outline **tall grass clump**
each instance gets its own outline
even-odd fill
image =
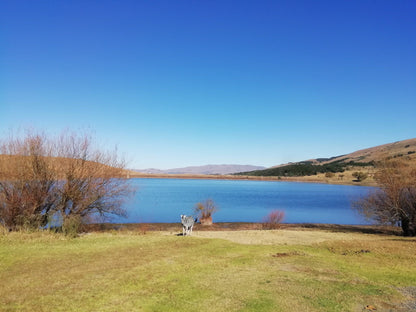
[[[64,235],[73,238],[77,237],[79,233],[83,223],[81,218],[76,215],[65,217],[62,224],[62,231]]]

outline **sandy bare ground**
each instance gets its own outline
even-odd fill
[[[385,235],[399,236],[401,232],[399,227],[367,226],[339,225],[331,224],[282,224],[280,229],[274,230],[264,230],[262,224],[258,223],[230,222],[216,223],[210,226],[203,226],[199,224],[195,224],[192,237],[203,238],[223,239],[242,244],[283,245],[310,245],[330,241],[373,240],[380,240],[386,237]],[[158,232],[164,235],[182,235],[182,227],[180,223],[148,223],[146,224],[90,224],[86,230],[90,232],[111,230],[145,233]]]
[[[356,233],[333,232],[318,230],[292,230],[280,229],[278,230],[269,230],[265,231],[257,230],[229,231],[194,231],[192,236],[200,238],[212,238],[229,240],[236,243],[243,244],[277,245],[310,245],[327,241],[347,241],[363,239],[364,234],[366,240],[379,240],[383,238],[379,235]]]

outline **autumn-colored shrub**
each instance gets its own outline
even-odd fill
[[[282,222],[285,216],[285,215],[284,211],[280,210],[273,210],[263,219],[262,228],[265,229],[276,229],[280,228]]]
[[[209,199],[204,202],[201,202],[197,203],[194,209],[195,213],[201,224],[206,225],[211,225],[212,223],[212,216],[218,209],[216,204],[215,203],[212,199]]]

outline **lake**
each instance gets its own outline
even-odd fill
[[[124,206],[128,214],[127,218],[114,218],[111,222],[119,223],[168,222],[180,222],[180,214],[192,215],[196,203],[212,198],[219,210],[213,216],[213,222],[260,222],[271,211],[276,209],[285,211],[284,223],[323,223],[346,224],[369,224],[366,220],[351,209],[351,202],[367,194],[374,188],[370,187],[291,182],[261,181],[211,180],[189,179],[154,179],[139,178],[129,180],[138,189],[135,197]]]

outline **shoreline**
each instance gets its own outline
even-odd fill
[[[260,176],[248,176],[226,175],[216,175],[194,174],[153,174],[137,173],[128,173],[127,176],[128,179],[138,178],[159,179],[189,179],[212,180],[224,180],[247,181],[260,181],[283,182],[315,183],[337,185],[344,185],[367,186],[378,186],[374,181],[366,181],[358,182],[343,180],[337,180],[319,177],[320,176],[308,176],[294,177]]]

